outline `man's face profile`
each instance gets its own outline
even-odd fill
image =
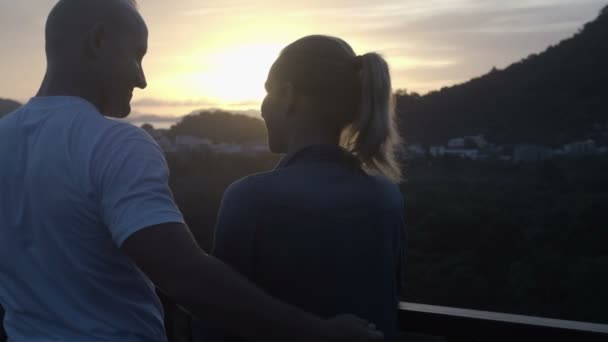
[[[115,27],[104,26],[93,30],[96,37],[92,44],[97,44],[98,57],[92,62],[98,76],[101,99],[100,110],[105,116],[120,118],[127,117],[131,110],[130,104],[134,88],[144,89],[147,85],[142,65],[142,61],[147,49],[148,32],[144,22],[136,11],[132,10],[122,22],[118,22]]]

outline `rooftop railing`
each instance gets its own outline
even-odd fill
[[[401,333],[410,336],[403,341],[416,341],[416,336],[420,336],[419,340],[427,340],[434,337],[436,341],[455,342],[466,341],[470,342],[479,341],[510,341],[545,340],[586,342],[587,341],[608,341],[608,324],[602,324],[536,317],[439,306],[405,302],[401,302],[399,306],[399,329]],[[169,325],[169,341],[192,341],[190,331],[182,331],[188,329],[188,324],[183,322]],[[6,337],[0,326],[0,341],[5,341]],[[168,322],[177,321],[168,316]],[[175,313],[171,310],[168,314]]]
[[[441,337],[449,342],[460,341],[526,341],[530,340],[535,341],[553,341],[608,341],[608,325],[519,315],[456,308],[421,304],[401,302],[399,313],[399,330],[405,333],[427,335]]]

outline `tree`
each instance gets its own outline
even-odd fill
[[[146,131],[151,132],[149,131],[154,131],[155,129],[153,125],[148,123],[145,123],[141,125],[141,128]]]

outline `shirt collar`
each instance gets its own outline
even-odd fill
[[[358,166],[359,164],[357,158],[352,153],[341,147],[336,145],[330,145],[311,145],[289,154],[282,158],[275,169],[285,168],[295,164],[303,163],[326,162],[332,162],[345,163]]]
[[[80,97],[72,96],[37,96],[32,98],[28,101],[28,105],[33,106],[41,106],[47,108],[53,108],[69,106],[80,106],[96,112],[100,111],[91,103],[85,99]]]

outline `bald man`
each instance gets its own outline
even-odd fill
[[[6,310],[4,326],[10,341],[166,341],[161,304],[155,294],[155,285],[194,314],[235,335],[266,341],[376,341],[382,337],[369,323],[348,314],[326,321],[271,298],[219,261],[208,255],[197,245],[173,200],[168,184],[168,169],[161,150],[145,132],[131,125],[105,118],[128,116],[133,89],[147,87],[141,63],[147,48],[147,28],[133,2],[126,0],[60,0],[49,15],[46,28],[47,71],[38,94],[21,108],[0,120],[0,285],[0,303]]]

